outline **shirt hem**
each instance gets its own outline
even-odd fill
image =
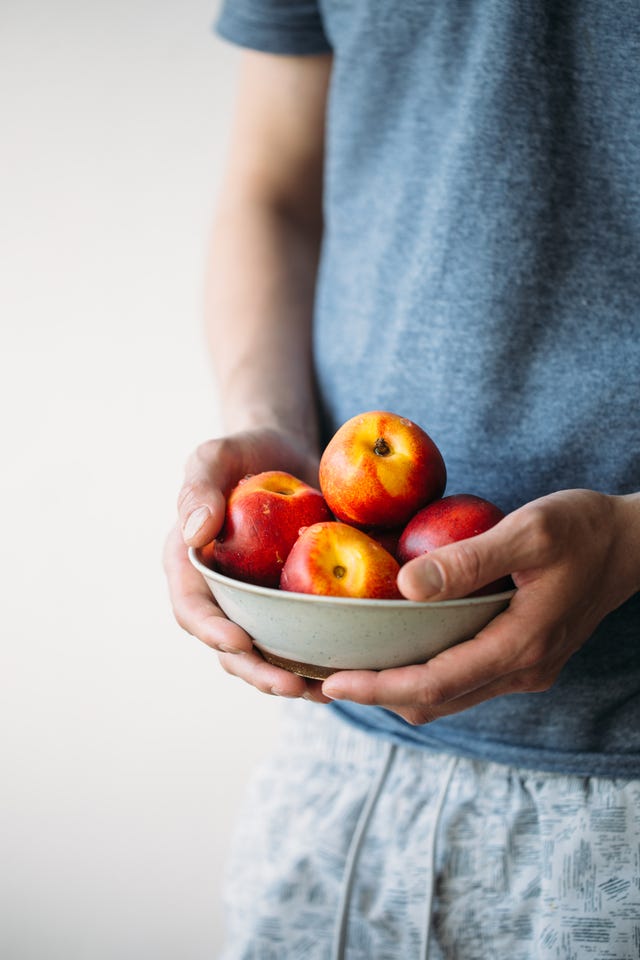
[[[213,24],[214,32],[223,39],[242,47],[256,50],[261,52],[288,55],[315,55],[332,52],[332,48],[323,32],[320,22],[316,25],[305,23],[296,24],[288,22],[285,26],[273,20],[263,21],[256,18],[242,17],[224,10]]]
[[[624,754],[581,751],[575,752],[557,751],[546,748],[514,746],[479,739],[471,743],[466,739],[436,734],[425,727],[415,728],[407,723],[407,733],[401,733],[364,722],[342,709],[340,704],[334,703],[329,706],[342,721],[380,740],[389,741],[404,747],[446,753],[474,760],[545,773],[627,780],[640,778],[640,754]]]

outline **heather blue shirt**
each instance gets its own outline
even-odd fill
[[[637,1],[558,0],[318,0],[229,0],[218,19],[218,32],[236,43],[274,53],[307,54],[334,51],[328,118],[325,204],[326,226],[315,314],[315,351],[327,436],[347,418],[366,409],[391,409],[418,421],[440,446],[448,468],[448,493],[471,492],[491,499],[507,510],[555,490],[580,486],[618,495],[640,490],[640,8]],[[610,615],[566,666],[551,691],[500,697],[457,715],[414,728],[386,710],[342,703],[331,709],[382,736],[531,768],[613,776],[640,776],[640,594]]]

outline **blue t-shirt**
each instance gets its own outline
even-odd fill
[[[229,0],[216,23],[220,35],[245,46],[282,54],[333,52],[326,149],[325,230],[315,314],[315,357],[328,437],[344,420],[366,409],[391,409],[420,423],[439,445],[448,466],[447,493],[472,492],[509,509],[558,489],[584,487],[618,495],[640,490],[640,10],[636,0],[619,0],[613,7],[598,0],[559,4],[554,0],[363,0]],[[353,722],[385,737],[511,764],[587,775],[640,776],[640,595],[636,595],[602,622],[548,692],[502,696],[456,715],[414,728],[384,709],[341,703],[332,707]]]

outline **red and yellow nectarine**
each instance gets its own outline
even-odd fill
[[[412,515],[429,502],[441,496],[446,485],[446,469],[440,450],[426,432],[411,420],[389,412],[372,411],[351,418],[339,428],[325,448],[320,463],[320,488],[330,508],[338,519],[362,527],[392,528],[406,523]]]
[[[283,568],[280,583],[281,590],[312,594],[362,598],[395,599],[402,598],[396,583],[399,564],[379,543],[355,527],[339,522],[322,522],[314,524],[303,530],[291,550]]]

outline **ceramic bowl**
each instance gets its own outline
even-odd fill
[[[341,669],[382,669],[424,662],[446,648],[472,637],[507,606],[514,590],[479,597],[433,602],[339,598],[287,592],[254,585],[229,578],[211,570],[201,562],[195,550],[191,549],[189,555],[191,561],[204,577],[218,605],[229,619],[241,626],[252,638],[266,660],[303,676],[322,679]]]

